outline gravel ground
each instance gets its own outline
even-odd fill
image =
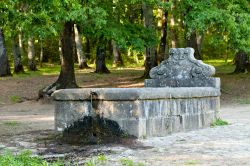
[[[177,133],[165,137],[149,138],[136,142],[141,146],[113,145],[100,145],[81,147],[58,145],[53,147],[53,143],[49,144],[39,142],[37,138],[48,136],[48,133],[53,133],[53,113],[53,106],[46,104],[44,108],[42,104],[28,103],[18,107],[21,108],[22,117],[24,117],[25,107],[29,105],[28,110],[32,110],[31,106],[41,109],[34,116],[43,117],[44,121],[39,121],[39,124],[44,122],[42,130],[41,130],[34,125],[34,132],[24,133],[20,132],[20,134],[2,134],[0,137],[0,152],[9,149],[17,152],[23,149],[28,149],[32,150],[34,154],[52,155],[71,156],[69,158],[78,163],[84,163],[87,159],[100,154],[105,154],[108,160],[107,165],[121,165],[120,159],[127,159],[132,160],[136,163],[142,163],[145,165],[161,166],[166,165],[208,165],[219,166],[224,165],[233,166],[250,165],[250,105],[238,105],[222,106],[220,117],[224,120],[228,121],[231,124],[224,126],[220,126],[193,131]],[[7,121],[13,118],[9,115],[3,114],[3,106],[0,110],[1,122]],[[31,123],[23,118],[23,124],[20,118],[14,117],[16,121],[21,124],[28,125]],[[4,109],[15,114],[14,107],[4,107]],[[25,129],[25,127],[21,127],[20,129]],[[2,128],[5,128],[2,123]]]

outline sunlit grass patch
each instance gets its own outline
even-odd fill
[[[190,165],[188,166],[192,165],[196,165],[200,164],[198,160],[187,160],[189,161],[185,161],[184,164],[185,165]]]
[[[237,99],[237,102],[240,104],[250,104],[250,97],[248,98]]]
[[[96,156],[98,157],[93,157],[85,162],[84,166],[108,166],[107,162],[108,162],[107,158],[105,157],[107,156],[105,156],[101,154],[102,155]]]
[[[211,127],[220,126],[228,125],[230,124],[226,121],[219,118],[218,118],[213,122],[211,123]]]
[[[59,166],[64,165],[63,162],[59,161],[54,162],[50,163],[49,163],[41,158],[37,156],[32,156],[32,153],[29,151],[24,151],[19,154],[15,155],[9,151],[8,151],[1,155],[0,156],[0,165],[5,166],[49,166],[47,165],[54,166]]]
[[[17,103],[22,102],[22,98],[20,96],[12,95],[14,96],[10,96],[10,101],[13,103]]]
[[[121,160],[120,158],[120,161],[122,165],[123,166],[144,166],[144,164],[139,162],[140,163],[135,162],[132,160],[126,158],[122,158]]]
[[[16,127],[19,123],[16,121],[7,121],[2,123],[5,125],[11,127]]]
[[[209,60],[205,60],[204,63],[209,64],[215,67],[216,69],[216,73],[231,73],[233,72],[235,67],[232,62],[233,60],[231,59],[226,62],[225,61],[224,59],[213,59]]]
[[[24,67],[24,73],[19,73],[17,74],[13,73],[13,77],[16,78],[20,78],[35,77],[43,75],[58,75],[60,72],[60,65],[48,64],[44,64],[43,67],[38,67],[37,65],[37,70],[35,71],[31,71],[26,67]]]
[[[57,75],[59,74],[61,69],[60,65],[46,64],[48,65],[43,65],[43,67],[38,68],[38,73],[40,73],[42,75]]]

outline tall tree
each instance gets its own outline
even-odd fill
[[[87,64],[87,59],[85,55],[84,54],[82,44],[81,33],[80,35],[79,29],[75,23],[74,28],[75,38],[76,48],[78,60],[78,65],[80,69],[89,68],[89,66]]]
[[[62,47],[62,59],[61,70],[59,76],[59,77],[55,83],[56,84],[56,88],[61,89],[70,88],[74,88],[78,87],[76,83],[74,71],[74,62],[73,51],[74,33],[74,24],[71,22],[66,22],[64,25],[63,32],[62,41],[61,39]]]
[[[167,41],[167,37],[168,21],[168,11],[166,10],[162,10],[161,27],[161,35],[159,48],[158,59],[159,62],[163,61],[166,57],[167,59],[167,49],[168,51],[167,46],[168,48]],[[164,2],[168,3],[168,0],[164,0]]]
[[[24,71],[21,58],[21,50],[19,44],[19,40],[18,35],[15,35],[12,40],[12,48],[14,63],[14,73],[21,73],[19,72],[23,73]]]
[[[95,73],[110,73],[110,72],[106,66],[105,62],[106,52],[106,47],[105,49],[106,44],[105,40],[101,37],[99,40],[97,47],[96,56],[96,68]]]
[[[249,72],[247,71],[249,64],[250,66],[249,61],[249,57],[247,53],[241,50],[236,53],[234,61],[236,66],[234,72],[235,73],[240,73]]]
[[[121,55],[121,54],[120,50],[115,41],[112,40],[112,47],[114,58],[113,64],[116,66],[123,66],[124,65],[123,62]]]
[[[145,64],[145,69],[143,77],[145,78],[149,78],[149,71],[154,67],[157,65],[157,54],[156,47],[154,46],[147,46],[145,49],[145,59],[144,66]],[[155,27],[153,17],[153,11],[152,6],[148,5],[150,4],[143,3],[142,8],[143,8],[143,12],[144,26],[149,29],[153,31],[155,31]]]
[[[50,96],[55,90],[59,89],[74,88],[78,87],[78,84],[77,86],[75,77],[74,68],[74,58],[73,53],[74,33],[74,23],[70,22],[65,22],[63,29],[61,40],[60,42],[61,46],[61,68],[59,76],[57,80],[52,84],[39,91],[39,98],[41,98],[45,96]]]
[[[186,45],[187,47],[191,47],[194,48],[195,52],[194,53],[195,58],[199,60],[200,60],[204,59],[202,58],[201,49],[201,40],[198,40],[196,33],[197,32],[192,32],[190,36],[186,38]]]
[[[43,41],[41,38],[39,44],[40,42],[40,55],[39,59],[40,67],[42,67],[43,60],[44,54],[43,45]]]
[[[176,16],[178,12],[178,6],[180,5],[178,5],[176,0],[172,0],[173,5],[171,6],[170,21],[170,31],[171,43],[171,47],[173,48],[177,48],[179,46],[178,37],[178,30],[177,26],[178,27],[176,19],[177,16]]]
[[[32,37],[29,37],[28,42],[28,66],[29,70],[34,71],[36,71],[37,70],[36,65],[35,53],[34,40]]]
[[[3,31],[1,27],[0,29],[0,76],[10,76],[11,74],[10,67],[7,54],[6,49],[5,41]]]

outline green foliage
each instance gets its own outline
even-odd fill
[[[249,98],[245,98],[243,99],[237,99],[237,102],[241,104],[250,104],[250,99]]]
[[[107,166],[111,165],[105,155],[100,155],[96,157],[93,157],[85,162],[84,166]],[[121,160],[120,158],[120,163],[124,166],[144,166],[144,164],[135,162],[131,160],[126,158],[122,158]]]
[[[184,165],[190,165],[188,166],[193,165],[198,165],[199,163],[199,161],[195,160],[187,160],[189,161],[185,161]]]
[[[33,156],[31,156],[31,152],[29,151],[24,151],[19,154],[15,155],[14,155],[10,152],[9,152],[4,153],[6,154],[0,155],[0,165],[5,166],[39,166],[60,166],[64,164],[60,162],[48,163],[47,161],[43,160],[39,157]]]
[[[129,159],[124,158],[120,160],[121,164],[124,166],[144,166],[144,164],[140,163],[136,163],[133,161]]]
[[[17,121],[7,121],[3,123],[5,124],[3,125],[6,125],[10,127],[15,127],[19,124],[18,123]]]
[[[223,120],[219,118],[215,120],[211,125],[212,127],[219,126],[228,125],[229,123],[228,122]]]
[[[172,38],[172,31],[177,33],[177,47],[185,47],[186,40],[193,32],[204,37],[202,48],[202,52],[206,59],[217,58],[232,58],[235,53],[239,50],[250,52],[250,6],[248,0],[189,0],[171,1],[155,0],[112,0],[94,0],[90,1],[82,0],[2,0],[0,3],[0,27],[3,27],[5,36],[8,40],[8,52],[11,52],[11,40],[21,32],[23,36],[23,42],[27,43],[27,39],[31,36],[44,43],[44,57],[45,61],[50,63],[59,62],[58,42],[63,26],[67,22],[71,22],[78,25],[82,36],[87,37],[90,41],[92,57],[88,57],[94,61],[96,47],[102,37],[103,44],[107,46],[109,41],[115,41],[127,61],[126,65],[133,66],[137,65],[137,60],[130,59],[125,56],[130,52],[136,52],[136,56],[144,53],[145,47],[156,47],[160,44],[161,26],[157,25],[161,22],[162,16],[161,12],[168,11],[168,24],[170,24],[172,16],[175,18],[175,25],[168,26],[168,44]],[[142,5],[146,4],[154,10],[154,28],[145,28],[144,23]],[[144,59],[140,59],[140,64],[143,64]],[[39,48],[36,43],[36,54]]]
[[[98,155],[100,156],[94,157],[90,159],[85,162],[84,166],[107,166],[107,160],[106,156],[102,155]]]
[[[193,0],[187,0],[189,1],[180,2],[181,7],[179,11],[185,13],[184,19],[187,30],[187,37],[194,31],[200,34],[203,34],[208,32],[213,34],[214,39],[219,40],[223,40],[223,42],[227,43],[229,48],[236,51],[238,50],[242,50],[246,52],[250,52],[250,47],[249,49],[250,41],[250,6],[248,0],[233,0],[229,1],[223,0],[224,1],[218,0],[212,0],[214,1],[206,0],[201,1]]]
[[[12,95],[14,96],[10,96],[10,98],[11,102],[16,103],[18,103],[22,101],[22,98],[20,96]]]
[[[225,59],[211,59],[209,60],[205,60],[204,63],[209,64],[215,67],[216,69],[216,74],[227,73],[228,73],[228,74],[233,72],[234,70],[233,59],[228,59],[226,63]]]

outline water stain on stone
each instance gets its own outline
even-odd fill
[[[90,116],[85,116],[84,118],[80,119],[64,130],[62,140],[67,143],[79,145],[80,144],[97,144],[116,143],[121,143],[123,139],[130,138],[128,139],[132,139],[136,137],[131,136],[121,129],[118,123],[112,120],[105,118],[101,117],[98,115],[94,117]]]

